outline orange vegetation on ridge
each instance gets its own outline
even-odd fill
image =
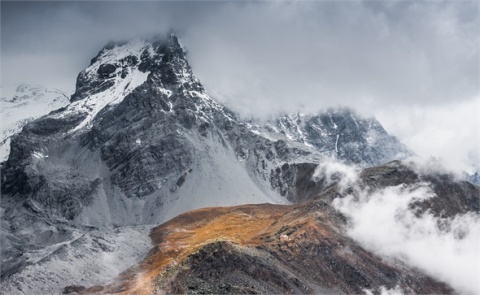
[[[207,244],[217,241],[227,241],[244,246],[255,246],[263,243],[261,237],[277,231],[289,221],[298,221],[298,214],[293,214],[299,206],[285,205],[259,204],[261,205],[245,205],[233,207],[216,207],[200,209],[182,214],[163,224],[153,229],[150,235],[154,246],[146,258],[137,267],[128,270],[120,276],[116,282],[106,287],[102,292],[120,294],[152,294],[154,290],[155,280],[158,276]],[[86,291],[100,291],[93,287]],[[282,222],[277,224],[281,218]]]

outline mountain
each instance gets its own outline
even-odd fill
[[[349,162],[368,165],[380,163],[407,152],[406,148],[386,133],[377,121],[361,119],[348,110],[323,114],[298,120],[286,115],[277,121],[278,130],[268,125],[261,127],[241,122],[235,114],[211,99],[193,74],[177,38],[173,35],[164,40],[142,40],[107,44],[78,77],[75,91],[69,105],[27,125],[13,141],[10,156],[3,169],[2,193],[37,201],[49,212],[83,224],[143,224],[161,221],[185,211],[207,205],[228,205],[239,203],[279,202],[272,199],[271,178],[274,170],[287,162],[296,162],[308,158],[312,161],[333,154]]]
[[[413,154],[394,137],[389,135],[378,121],[373,118],[362,118],[346,107],[339,109],[331,109],[319,114],[312,115],[308,115],[300,113],[292,114],[284,114],[272,122],[265,125],[263,129],[271,132],[280,133],[285,136],[287,140],[303,144],[307,146],[312,147],[324,154],[329,155],[346,163],[356,164],[364,166],[376,165],[387,162],[393,159],[401,159]]]
[[[376,119],[364,119],[347,109],[331,110],[315,115],[287,114],[264,124],[244,121],[236,114],[209,97],[199,80],[195,78],[176,36],[172,34],[162,38],[109,43],[91,61],[90,65],[78,75],[75,92],[67,105],[25,125],[22,131],[12,137],[9,158],[2,165],[1,233],[2,287],[10,293],[27,293],[39,290],[44,293],[58,292],[66,285],[78,284],[89,285],[106,283],[148,252],[148,238],[144,234],[150,226],[164,222],[182,213],[203,207],[267,203],[279,204],[304,200],[317,193],[310,189],[310,178],[318,163],[333,158],[361,166],[372,166],[409,154],[408,149],[385,131]],[[78,265],[79,272],[67,271],[70,265]],[[122,236],[136,240],[139,244],[129,244]]]
[[[28,122],[47,114],[52,111],[60,108],[66,106],[69,102],[67,95],[61,91],[48,89],[42,86],[35,86],[24,84],[16,86],[1,86],[0,109],[0,115],[2,123],[0,127],[0,162],[5,161],[9,155],[10,147],[10,140],[13,135],[19,132]]]

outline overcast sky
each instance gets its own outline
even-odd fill
[[[422,157],[441,157],[449,167],[457,170],[468,169],[471,163],[479,163],[480,88],[479,71],[480,26],[478,1],[367,1],[228,2],[224,1],[156,2],[7,2],[1,1],[1,79],[3,85],[21,83],[41,84],[73,92],[76,76],[107,41],[159,34],[174,29],[186,48],[193,70],[213,97],[246,116],[266,117],[278,111],[296,111],[311,112],[340,105],[349,106],[366,115],[375,115],[390,133],[394,134]]]

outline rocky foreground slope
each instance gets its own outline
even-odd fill
[[[360,174],[358,181],[343,190],[337,180],[325,186],[325,180],[312,181],[313,174],[309,174],[310,190],[316,187],[317,193],[298,205],[279,205],[265,204],[228,207],[205,208],[182,214],[152,230],[150,234],[153,246],[146,258],[137,266],[126,271],[108,286],[69,286],[63,291],[68,294],[79,292],[83,294],[237,294],[241,293],[296,294],[326,294],[363,293],[367,291],[378,293],[385,289],[410,294],[446,294],[457,293],[451,287],[398,260],[384,258],[366,250],[345,234],[349,220],[332,206],[332,200],[351,194],[355,194],[362,189],[377,191],[388,187],[418,183],[420,179],[429,182],[435,194],[434,198],[411,205],[413,210],[424,211],[427,207],[436,216],[461,214],[469,212],[478,213],[480,188],[467,182],[457,182],[445,175],[421,174],[398,162],[393,162],[386,165],[363,170]],[[453,205],[444,207],[445,202]]]

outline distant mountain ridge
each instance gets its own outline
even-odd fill
[[[363,118],[357,115],[354,111],[347,108],[340,108],[338,109],[332,109],[313,115],[308,115],[300,113],[292,114],[287,114],[280,116],[271,123],[264,126],[263,129],[283,134],[290,141],[304,144],[341,161],[366,166],[376,165],[395,159],[403,159],[413,154],[394,137],[389,135],[378,121],[373,118]]]
[[[5,161],[8,157],[10,150],[10,140],[13,135],[20,132],[24,125],[33,120],[47,114],[52,111],[60,108],[66,106],[69,102],[68,96],[63,92],[59,90],[50,90],[46,86],[22,84],[20,85],[1,86],[0,111],[1,122],[0,127],[0,162]]]

